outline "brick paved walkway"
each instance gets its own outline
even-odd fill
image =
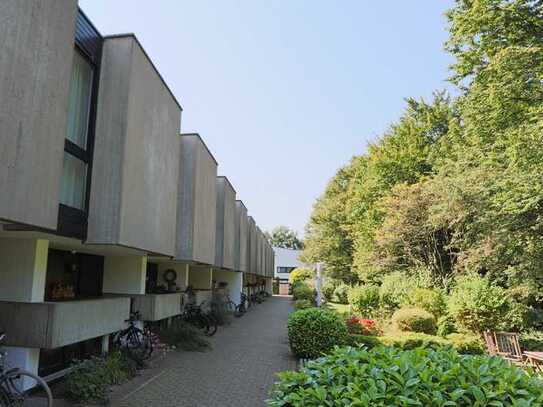
[[[275,372],[295,368],[296,364],[289,351],[286,333],[286,321],[291,308],[290,297],[274,297],[261,304],[254,307],[243,317],[234,321],[230,326],[223,328],[212,338],[213,350],[205,353],[191,352],[173,352],[168,355],[157,375],[115,405],[126,407],[152,406],[159,407],[181,406],[200,407],[250,407],[263,406],[270,387],[276,379]]]

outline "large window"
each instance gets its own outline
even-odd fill
[[[60,198],[60,203],[83,211],[85,210],[87,179],[87,169],[89,158],[87,150],[87,138],[89,127],[90,105],[91,101],[93,74],[93,67],[76,48],[74,54],[69,96],[68,116],[63,169]]]

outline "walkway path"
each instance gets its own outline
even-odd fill
[[[156,375],[116,404],[125,407],[138,407],[142,406],[167,407],[187,406],[194,407],[252,407],[263,406],[270,387],[276,379],[275,372],[295,368],[295,361],[290,354],[286,334],[286,321],[291,308],[290,297],[272,297],[264,303],[251,308],[245,316],[234,321],[230,326],[223,328],[212,338],[213,350],[205,353],[191,352],[170,352]]]

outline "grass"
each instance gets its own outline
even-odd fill
[[[325,307],[343,316],[351,314],[350,310],[350,306],[347,304],[342,304],[330,302],[328,302],[322,307]]]

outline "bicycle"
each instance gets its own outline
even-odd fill
[[[212,336],[218,331],[218,326],[216,322],[209,314],[205,313],[202,309],[203,303],[200,305],[192,304],[188,303],[190,304],[185,305],[183,312],[178,318],[180,318],[186,322],[191,324],[195,326],[199,329],[203,330],[204,334],[208,336]]]
[[[5,352],[0,352],[0,407],[17,407],[38,405],[46,407],[52,407],[53,403],[53,399],[51,391],[46,382],[38,376],[30,372],[17,368],[7,370],[4,362],[5,356]],[[0,333],[0,343],[5,337],[5,333]]]
[[[245,305],[247,300],[247,296],[242,292],[240,296],[240,302],[237,306],[236,304],[234,314],[236,317],[240,317],[244,315],[247,311],[246,305]]]
[[[136,326],[136,322],[140,320],[140,315],[139,310],[130,314],[130,318],[124,321],[130,325],[127,328],[117,333],[114,338],[113,341],[115,347],[124,352],[133,360],[139,364],[141,364],[150,358],[154,350],[153,335],[148,328],[141,329]]]

